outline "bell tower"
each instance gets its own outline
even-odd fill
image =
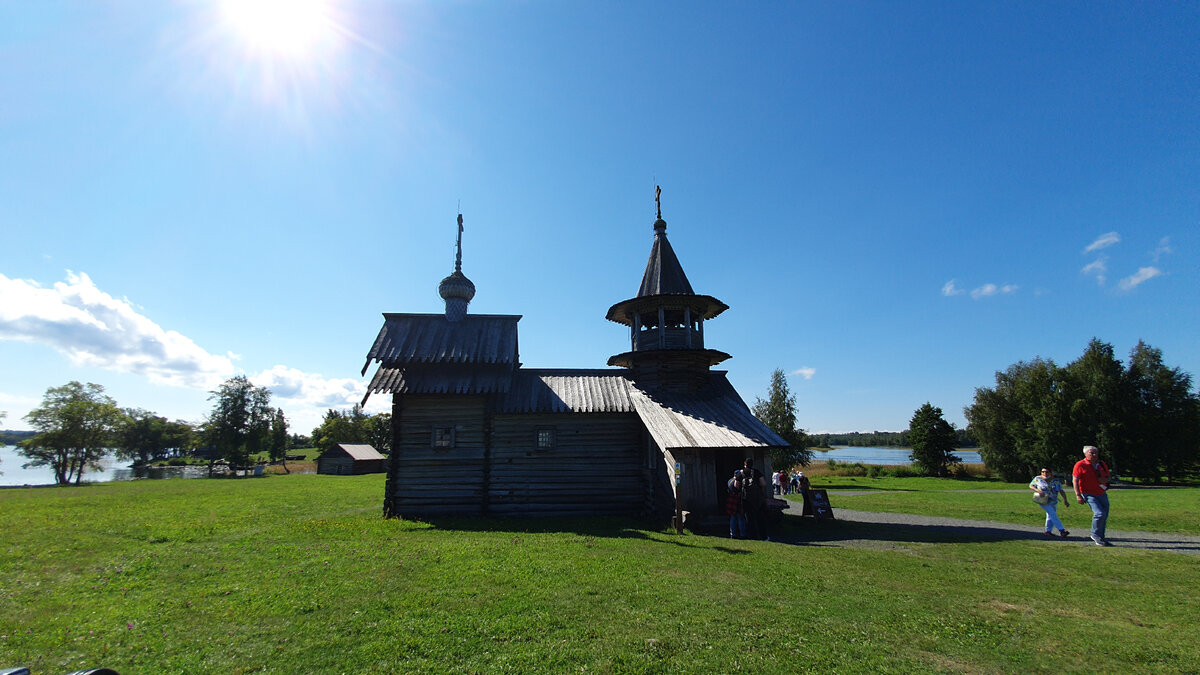
[[[607,364],[631,369],[633,378],[642,388],[674,391],[694,391],[709,383],[709,368],[731,357],[726,353],[704,347],[704,323],[725,311],[729,307],[712,296],[695,294],[666,235],[667,223],[661,218],[661,189],[656,187],[656,216],[652,249],[637,295],[633,298],[615,304],[607,312],[606,319],[630,327],[630,351],[610,357]]]

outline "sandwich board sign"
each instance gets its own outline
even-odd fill
[[[834,519],[833,511],[829,501],[826,489],[811,489],[809,492],[809,502],[812,507],[812,515],[817,519]]]

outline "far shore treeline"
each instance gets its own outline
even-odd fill
[[[287,469],[288,449],[315,444],[325,451],[337,443],[370,443],[386,455],[390,448],[390,419],[390,415],[366,415],[358,405],[346,413],[330,409],[312,437],[289,434],[284,411],[270,406],[271,393],[267,388],[254,385],[243,375],[226,379],[210,396],[214,406],[204,421],[197,425],[181,420],[171,421],[148,410],[119,407],[100,384],[73,381],[46,391],[41,405],[25,416],[34,431],[6,431],[0,438],[6,444],[18,445],[18,452],[28,459],[27,467],[50,467],[57,484],[80,484],[87,469],[95,470],[110,452],[136,466],[187,455],[204,457],[211,462],[219,458],[233,467],[246,467],[265,456]],[[7,415],[0,410],[0,421]]]
[[[783,370],[773,372],[766,399],[756,399],[752,412],[791,444],[772,454],[773,465],[784,468],[809,465],[813,457],[811,449],[838,446],[912,447],[912,462],[927,476],[946,476],[957,461],[953,448],[978,448],[986,470],[1008,481],[1023,480],[1042,467],[1067,473],[1085,445],[1097,445],[1118,476],[1148,482],[1195,480],[1200,474],[1200,395],[1193,391],[1191,374],[1165,364],[1161,351],[1140,341],[1123,365],[1110,345],[1093,338],[1080,358],[1062,367],[1041,357],[997,371],[995,387],[977,387],[972,404],[963,409],[969,426],[958,430],[944,420],[941,409],[928,402],[917,409],[907,430],[808,435],[798,424],[799,411]],[[347,411],[329,410],[311,437],[290,434],[283,410],[270,407],[271,392],[240,375],[226,380],[210,397],[214,407],[202,424],[168,420],[147,410],[120,408],[99,384],[74,382],[48,389],[41,405],[24,417],[35,430],[0,432],[0,442],[17,445],[31,466],[50,466],[60,484],[79,483],[86,468],[94,468],[110,450],[137,465],[172,456],[201,453],[241,468],[263,456],[286,466],[288,448],[315,446],[324,452],[337,443],[368,443],[385,455],[390,452],[391,424],[390,414],[366,415],[358,405]]]

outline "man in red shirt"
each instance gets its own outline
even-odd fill
[[[1106,523],[1109,511],[1109,501],[1107,495],[1110,472],[1106,464],[1098,459],[1098,447],[1089,445],[1083,447],[1084,459],[1077,462],[1073,470],[1073,484],[1078,504],[1087,503],[1094,513],[1090,537],[1097,546],[1109,546],[1113,545],[1105,538],[1106,530]]]

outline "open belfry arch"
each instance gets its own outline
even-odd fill
[[[630,328],[628,350],[611,357],[604,369],[529,369],[521,367],[518,344],[518,315],[477,315],[466,312],[476,287],[462,272],[462,218],[460,214],[455,270],[438,285],[447,310],[442,314],[384,313],[384,324],[369,351],[363,373],[375,362],[379,364],[366,393],[390,393],[393,398],[393,440],[384,496],[384,515],[405,517],[614,515],[645,517],[666,523],[674,513],[677,495],[688,520],[723,513],[724,483],[747,456],[765,472],[769,470],[769,451],[787,443],[755,417],[721,371],[711,369],[731,356],[705,346],[705,324],[729,308],[714,297],[695,293],[668,239],[659,201],[650,258],[636,296],[611,306],[606,318]],[[683,469],[678,487],[674,479],[677,463]]]

